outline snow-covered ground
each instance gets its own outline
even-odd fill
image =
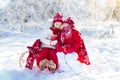
[[[0,0],[1,6],[0,4],[0,9],[5,7],[9,2],[9,0]]]
[[[108,20],[112,18],[112,14],[116,6],[116,0],[70,0],[68,3],[68,0],[48,0],[0,0],[0,54],[0,80],[54,80],[120,80],[120,26],[120,22],[109,21],[107,22],[98,22],[101,21],[106,21],[106,17]],[[82,33],[90,60],[91,61],[91,65],[87,66],[87,65],[77,62],[74,54],[72,55],[68,55],[64,57],[59,55],[58,56],[60,59],[60,65],[61,65],[60,69],[66,70],[64,72],[56,71],[56,73],[52,74],[46,70],[44,72],[40,72],[38,68],[34,66],[33,70],[29,70],[24,68],[25,67],[20,68],[19,63],[19,59],[21,54],[27,50],[26,46],[31,45],[32,45],[35,40],[39,38],[43,40],[44,43],[49,43],[48,36],[50,36],[50,31],[48,26],[50,26],[47,21],[46,19],[48,19],[52,17],[55,12],[60,11],[64,16],[65,17],[70,16],[75,20],[76,28]],[[64,64],[66,60],[67,64]],[[70,13],[73,12],[75,13]]]
[[[47,71],[41,72],[40,72],[38,68],[34,66],[33,70],[30,71],[30,70],[24,68],[20,68],[19,65],[19,58],[21,54],[22,53],[27,50],[26,46],[31,45],[32,45],[34,41],[38,38],[40,38],[47,42],[45,35],[48,35],[48,29],[45,28],[41,29],[39,35],[34,35],[32,31],[31,33],[33,34],[25,33],[12,32],[0,28],[0,80],[44,80],[120,80],[120,38],[120,34],[119,29],[120,31],[120,25],[115,23],[108,22],[106,23],[101,23],[99,24],[95,23],[99,26],[94,25],[94,26],[87,25],[81,28],[82,27],[77,27],[77,29],[83,33],[83,38],[84,36],[85,43],[89,56],[91,63],[92,64],[88,66],[77,62],[75,59],[71,59],[72,56],[66,57],[66,61],[70,61],[72,62],[70,63],[68,62],[68,65],[67,66],[69,70],[64,72],[57,72],[53,74],[52,74],[46,70]],[[67,67],[63,65],[62,68]],[[60,63],[61,64],[65,62],[64,61]],[[109,31],[112,29],[114,31]]]

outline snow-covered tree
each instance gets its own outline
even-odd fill
[[[43,24],[46,25],[48,19],[53,17],[54,16],[56,12],[61,12],[64,16],[65,18],[69,16],[71,16],[75,21],[78,26],[81,22],[85,22],[85,23],[93,21],[102,21],[109,20],[115,18],[117,20],[119,20],[120,19],[119,15],[120,9],[119,3],[120,5],[120,0],[68,0],[70,1],[66,0],[10,0],[10,3],[2,10],[0,10],[0,23],[8,25],[10,25],[6,27],[11,30],[20,31],[26,31],[27,28],[31,26],[33,27],[37,26],[38,27]]]

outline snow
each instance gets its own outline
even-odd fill
[[[1,6],[0,4],[0,9],[4,8],[9,2],[9,0],[0,0]]]
[[[120,80],[120,53],[119,55],[120,49],[120,23],[119,21],[115,21],[111,19],[111,11],[116,7],[113,6],[116,6],[115,1],[117,0],[101,0],[101,2],[98,0],[79,0],[81,1],[75,0],[69,0],[71,1],[66,0],[62,1],[59,3],[60,0],[56,1],[56,0],[6,0],[0,0],[1,5],[0,8],[0,80],[54,80]],[[72,53],[67,55],[65,55],[62,53],[58,52],[57,55],[59,59],[59,70],[58,70],[53,74],[52,74],[47,70],[46,70],[42,72],[37,68],[35,64],[32,70],[29,70],[23,67],[21,68],[19,65],[19,60],[20,56],[23,52],[28,51],[26,47],[32,45],[36,39],[40,38],[45,44],[49,44],[51,32],[49,28],[52,24],[46,19],[52,20],[50,19],[54,14],[54,13],[58,11],[61,11],[65,18],[70,15],[75,21],[75,25],[77,30],[79,30],[82,34],[88,54],[90,59],[91,65],[87,65],[79,63],[76,59],[76,53]],[[110,20],[107,20],[109,21],[103,20],[106,18],[106,14]],[[28,54],[26,54],[25,58],[26,60],[26,58]],[[27,22],[25,21],[24,23],[24,20],[28,20]],[[113,3],[115,4],[111,5],[109,5]],[[57,6],[55,7],[53,9],[53,6]],[[54,4],[55,5],[51,5],[49,4]],[[73,12],[75,13],[70,13]],[[62,54],[64,55],[59,55]]]
[[[119,34],[120,34],[119,29],[120,31],[118,24],[113,23],[113,25],[110,21],[109,23],[107,22],[108,23],[104,23],[101,25],[99,23],[99,26],[103,26],[104,27],[95,27],[89,28],[92,26],[85,26],[85,28],[76,28],[80,31],[81,30],[83,31],[83,35],[85,42],[86,47],[89,54],[90,62],[91,60],[91,65],[87,65],[77,62],[75,53],[70,54],[72,55],[61,56],[59,52],[57,54],[59,57],[60,65],[61,65],[59,69],[56,73],[52,74],[47,70],[40,72],[38,68],[34,66],[33,70],[30,71],[30,70],[23,68],[25,67],[21,68],[19,66],[19,58],[22,52],[27,51],[27,50],[26,46],[31,45],[32,45],[34,41],[38,38],[42,39],[44,42],[48,43],[48,39],[44,36],[49,36],[50,35],[46,32],[47,28],[44,28],[42,29],[44,33],[45,34],[33,35],[29,33],[11,32],[6,30],[0,29],[0,53],[1,51],[0,58],[1,58],[0,63],[0,80],[16,80],[14,79],[22,80],[20,79],[27,80],[71,80],[119,80],[120,78],[119,76],[120,72],[120,54],[119,56],[120,48],[120,42],[119,44],[120,39]],[[105,27],[108,26],[110,30],[110,25],[107,24],[112,24],[112,26],[114,29],[114,34],[108,34],[112,37],[107,36],[102,38],[94,36],[93,34],[95,34],[101,31],[103,32],[109,29]],[[60,72],[59,70],[64,70]],[[90,32],[91,34],[88,33]],[[66,63],[67,61],[67,65]]]

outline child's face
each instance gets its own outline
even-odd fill
[[[68,23],[63,23],[62,28],[70,26]]]
[[[55,22],[54,25],[55,28],[61,29],[62,23],[60,22]]]

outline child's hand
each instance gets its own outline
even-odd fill
[[[57,35],[52,35],[51,38],[51,40],[56,40],[57,39]]]
[[[61,47],[63,48],[63,51],[66,55],[67,53],[66,46]]]
[[[51,45],[56,45],[57,44],[57,40],[53,40],[55,41],[51,41],[50,44]]]

